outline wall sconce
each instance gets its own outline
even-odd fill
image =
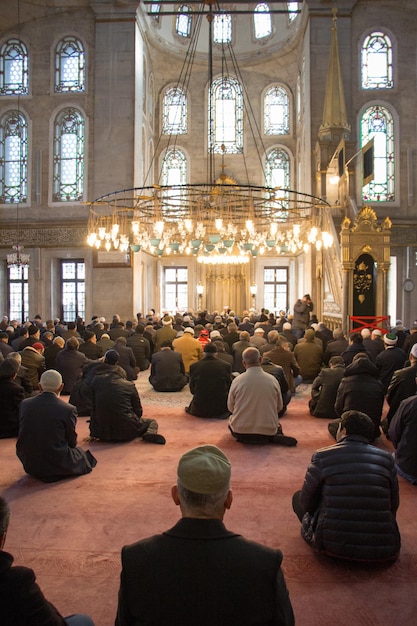
[[[196,288],[198,299],[198,308],[201,309],[202,307],[202,298],[204,291],[204,285],[198,284],[197,283]]]
[[[249,289],[252,299],[252,307],[255,308],[256,304],[257,285],[253,284],[251,285],[250,285]]]

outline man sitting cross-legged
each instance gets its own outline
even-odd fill
[[[203,445],[186,452],[180,459],[177,470],[178,482],[171,490],[174,503],[180,507],[182,518],[169,530],[124,547],[122,551],[122,564],[116,626],[130,626],[134,624],[212,626],[247,626],[252,625],[293,626],[294,616],[281,566],[282,552],[256,543],[227,530],[223,522],[224,513],[232,506],[232,493],[230,489],[231,465],[226,455],[215,445]]]
[[[350,410],[343,413],[337,435],[337,444],[315,451],[307,471],[302,489],[293,495],[293,508],[302,524],[301,533],[303,538],[317,550],[331,556],[355,561],[376,562],[392,561],[397,558],[400,548],[400,536],[396,521],[396,514],[399,504],[399,491],[394,461],[391,454],[370,444],[374,429],[373,421],[365,414],[356,410]]]
[[[59,398],[63,385],[61,374],[55,370],[48,370],[42,374],[40,381],[41,394],[24,400],[20,403],[19,422],[19,432],[16,447],[16,453],[27,473],[45,482],[54,482],[67,477],[90,473],[97,462],[89,450],[85,451],[77,445],[77,434],[75,430],[77,413],[76,407],[64,401]]]
[[[1,623],[5,626],[94,626],[90,616],[82,614],[77,614],[64,618],[52,604],[47,601],[37,583],[33,570],[22,566],[13,566],[13,556],[3,550],[6,539],[10,516],[10,508],[4,498],[0,497],[0,607]]]
[[[137,437],[141,437],[147,442],[159,444],[165,444],[165,438],[158,433],[158,424],[155,419],[142,419],[142,407],[139,395],[134,382],[126,379],[126,374],[122,368],[117,367],[101,371],[94,378],[91,384],[92,394],[92,405],[90,425],[90,431],[91,437],[106,441],[129,441]],[[115,349],[111,349],[105,353],[105,362],[111,365],[117,365],[119,356]]]
[[[242,443],[259,444],[274,443],[289,446],[295,446],[297,442],[296,438],[284,436],[279,422],[278,415],[283,408],[283,404],[280,386],[276,378],[263,370],[261,366],[261,358],[258,348],[246,348],[242,355],[243,363],[246,371],[235,378],[229,390],[228,403],[228,408],[231,414],[229,421],[229,427],[234,437]]]
[[[193,398],[186,412],[197,417],[209,417],[226,418],[230,415],[227,409],[227,401],[229,389],[232,381],[232,370],[230,365],[217,357],[217,347],[215,343],[207,343],[204,347],[204,355],[203,359],[191,365],[190,370],[190,380],[189,385]]]

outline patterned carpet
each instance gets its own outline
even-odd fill
[[[341,563],[316,555],[300,537],[300,526],[291,506],[292,495],[302,484],[308,463],[314,450],[333,443],[327,431],[327,420],[312,418],[307,409],[309,386],[301,386],[292,400],[282,423],[285,434],[297,437],[298,447],[264,446],[242,446],[231,437],[225,421],[194,418],[183,411],[190,398],[188,388],[179,393],[162,394],[151,390],[145,371],[137,382],[144,409],[144,417],[157,419],[167,442],[165,446],[152,445],[139,440],[123,444],[86,443],[82,440],[88,435],[88,418],[79,418],[77,428],[79,442],[85,448],[89,447],[99,461],[92,474],[54,484],[44,484],[26,475],[15,454],[15,439],[0,440],[0,489],[11,505],[12,517],[5,548],[15,556],[15,563],[33,567],[43,592],[65,615],[75,612],[89,612],[97,626],[114,626],[120,570],[120,551],[122,546],[171,527],[179,517],[179,510],[171,500],[170,491],[175,480],[178,459],[188,448],[205,443],[218,444],[231,459],[234,502],[224,519],[227,527],[249,538],[282,550],[284,555],[283,567],[298,626],[414,626],[416,622],[417,562],[417,542],[416,488],[400,478],[400,505],[398,521],[402,537],[402,548],[399,560],[390,567],[370,567]],[[393,450],[390,443],[382,436],[377,444],[388,451]]]

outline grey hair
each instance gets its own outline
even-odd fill
[[[177,484],[179,497],[184,513],[199,515],[204,515],[210,517],[216,517],[224,513],[224,505],[226,497],[230,489],[230,483],[228,483],[226,487],[216,494],[202,494],[193,492],[184,487],[178,478]]]

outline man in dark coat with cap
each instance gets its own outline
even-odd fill
[[[227,530],[223,522],[225,511],[231,508],[232,494],[230,487],[231,464],[226,455],[215,445],[203,445],[188,451],[180,459],[177,471],[178,479],[171,492],[174,503],[180,507],[182,517],[172,529],[122,548],[122,568],[116,622],[116,626],[130,626],[134,624],[152,624],[156,626],[175,624],[206,626],[221,626],[263,624],[274,626],[292,626],[294,622],[293,611],[281,566],[282,552],[245,539],[239,535]]]
[[[204,347],[204,355],[203,359],[191,365],[190,370],[190,378],[189,385],[193,398],[186,412],[197,417],[211,417],[226,418],[230,415],[227,409],[227,401],[229,389],[232,381],[232,370],[231,366],[217,357],[217,347],[215,343],[207,343]]]
[[[19,408],[22,401],[25,397],[25,393],[23,387],[15,381],[19,367],[19,362],[13,358],[6,358],[0,365],[0,438],[16,437],[19,429]]]
[[[134,382],[126,379],[126,374],[122,368],[118,367],[104,372],[100,372],[94,378],[91,384],[92,396],[92,405],[90,425],[90,431],[91,437],[106,441],[129,441],[137,437],[151,443],[165,444],[165,438],[158,433],[158,425],[155,420],[142,418],[142,405]],[[116,350],[110,348],[105,355],[105,362],[111,365],[117,365],[119,356]]]
[[[16,452],[26,472],[45,482],[54,482],[67,477],[85,474],[91,472],[97,461],[91,453],[77,446],[76,419],[76,407],[58,398],[63,388],[61,374],[55,370],[48,370],[42,374],[40,381],[41,393],[34,397],[23,400],[20,406],[20,425],[16,448]]]

